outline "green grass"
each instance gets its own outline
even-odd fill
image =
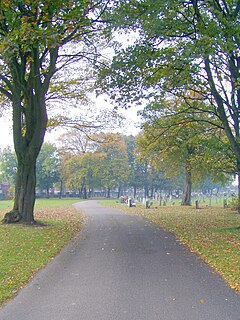
[[[82,216],[77,212],[71,204],[80,200],[66,199],[59,199],[51,200],[45,199],[36,201],[35,215],[36,219],[44,222],[48,226],[40,227],[33,227],[21,225],[0,225],[0,305],[10,298],[22,287],[24,287],[34,274],[56,255],[64,245],[70,241],[70,240],[82,226],[83,220]],[[0,219],[2,219],[4,213],[12,207],[12,201],[0,201]]]
[[[51,198],[47,199],[37,199],[36,202],[36,206],[39,207],[39,206],[44,207],[55,207],[67,205],[70,205],[77,202],[83,201],[83,200],[76,198],[64,198],[60,199],[56,198],[53,199]]]
[[[196,253],[206,262],[210,265],[220,274],[230,287],[240,292],[240,215],[230,210],[219,207],[206,207],[198,210],[193,207],[174,206],[158,207],[147,209],[139,203],[136,208],[130,208],[125,204],[121,204],[116,201],[103,201],[102,204],[113,206],[127,213],[141,215],[168,230],[172,231],[192,252]]]
[[[13,201],[11,200],[6,200],[4,201],[0,201],[0,212],[5,209],[9,210],[7,209],[11,210],[13,205]]]

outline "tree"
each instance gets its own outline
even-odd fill
[[[158,170],[162,169],[166,177],[171,178],[175,178],[180,175],[183,170],[185,171],[185,189],[183,194],[182,205],[191,205],[192,177],[192,172],[191,157],[193,156],[194,150],[193,144],[188,140],[190,136],[185,135],[181,137],[178,135],[177,139],[173,132],[161,136],[157,130],[152,131],[145,130],[142,136],[139,137],[138,141],[139,147],[139,151],[142,157],[149,160],[152,166]],[[158,139],[155,138],[159,135]]]
[[[86,153],[89,149],[92,141],[89,137],[89,135],[81,131],[76,129],[73,129],[68,132],[61,135],[59,141],[59,143],[60,141],[62,146],[61,147],[64,151],[65,152],[69,152],[72,154],[78,155]]]
[[[17,162],[16,156],[14,152],[8,147],[3,150],[0,155],[0,182],[5,181],[10,185],[11,185],[15,184],[16,180]]]
[[[41,191],[46,190],[46,195],[48,199],[49,197],[49,192],[50,188],[52,188],[54,183],[59,181],[60,175],[59,171],[60,167],[60,163],[59,158],[57,154],[57,149],[53,144],[49,143],[44,143],[37,159],[36,166],[36,178],[37,186]]]
[[[131,135],[132,136],[123,136],[127,146],[130,173],[128,179],[127,184],[133,188],[133,197],[136,198],[138,189],[144,190],[144,197],[147,198],[150,196],[153,198],[154,192],[161,191],[169,192],[178,186],[178,181],[164,177],[162,170],[156,170],[151,164],[151,160],[149,156],[142,156],[141,152],[138,149],[138,142],[141,136],[142,135],[136,137]]]
[[[61,171],[60,174],[61,183],[60,188],[60,197],[61,197],[65,185],[70,188],[78,190],[81,196],[84,192],[84,197],[87,198],[86,185],[86,179],[82,177],[83,173],[82,171],[79,175],[78,170],[85,170],[83,162],[86,164],[85,159],[89,158],[90,161],[87,165],[89,169],[92,160],[89,152],[94,152],[96,143],[92,137],[92,133],[99,127],[89,122],[88,125],[75,126],[77,127],[61,135],[59,139],[61,146],[59,150]],[[99,164],[95,164],[97,169]],[[84,157],[82,156],[87,155]]]
[[[135,153],[136,143],[136,139],[135,137],[131,135],[132,136],[123,136],[124,139],[127,147],[127,150],[129,162],[129,174],[128,183],[133,189],[134,190],[133,197],[136,198],[137,190],[139,188],[143,188],[145,189],[145,193],[147,193],[147,186],[148,186],[146,173],[145,169],[144,164],[138,161],[137,160]]]
[[[192,121],[195,115],[203,114],[214,115],[220,120],[234,154],[239,177],[239,206],[240,204],[240,159],[239,126],[240,88],[239,84],[240,74],[239,46],[240,42],[240,1],[219,1],[215,0],[205,1],[199,0],[177,1],[165,1],[157,2],[153,0],[145,0],[140,2],[136,0],[126,1],[119,0],[112,9],[111,19],[114,23],[110,28],[117,29],[133,30],[137,35],[135,43],[119,52],[114,58],[109,69],[103,71],[102,76],[105,80],[101,85],[108,90],[113,98],[126,106],[143,98],[147,98],[151,100],[158,100],[160,96],[167,96],[172,95],[186,97],[186,110],[186,114],[192,114]],[[195,104],[200,95],[201,100],[209,102],[200,106]],[[191,98],[185,96],[191,90],[199,96]]]
[[[102,169],[102,181],[101,179],[102,184],[107,190],[107,196],[110,197],[110,190],[114,187],[118,187],[118,196],[120,196],[121,190],[124,184],[127,180],[129,176],[129,163],[126,143],[120,134],[115,134],[107,133],[105,134],[99,134],[98,139],[100,142],[96,150],[96,153],[102,153],[106,155],[105,159],[102,164],[101,171]]]
[[[79,155],[73,155],[68,159],[64,162],[63,176],[67,187],[74,190],[78,190],[79,195],[86,199],[88,197],[87,192],[87,188],[89,191],[101,186],[101,178],[103,178],[103,173],[102,169],[106,156],[104,153],[98,153],[86,152]]]
[[[43,142],[48,119],[46,105],[46,98],[52,77],[66,66],[83,58],[95,60],[96,54],[96,49],[92,41],[94,35],[99,29],[98,22],[101,14],[105,7],[104,1],[95,2],[91,0],[71,1],[36,1],[4,0],[0,4],[0,92],[12,102],[14,148],[17,156],[18,166],[13,210],[5,216],[5,222],[14,222],[21,221],[27,223],[34,223],[34,217],[33,211],[35,200],[36,170],[36,160]],[[69,47],[73,43],[79,46]]]
[[[178,99],[174,101],[164,101],[160,107],[155,103],[149,104],[142,113],[145,122],[143,125],[144,129],[142,137],[138,141],[138,148],[145,158],[150,159],[152,165],[156,168],[163,168],[164,172],[167,177],[173,177],[179,175],[184,169],[185,175],[185,189],[183,194],[182,205],[191,205],[191,200],[192,182],[197,180],[201,181],[209,175],[218,180],[229,181],[229,175],[234,173],[234,169],[231,164],[232,158],[229,154],[232,156],[232,152],[225,153],[222,149],[224,145],[225,136],[224,131],[217,127],[217,119],[211,119],[211,123],[208,123],[209,117],[205,115],[206,119],[204,120],[203,115],[193,122],[188,119],[189,117],[181,110],[185,110],[184,100]],[[223,167],[227,164],[230,165],[227,170]],[[215,120],[215,126],[211,125]]]

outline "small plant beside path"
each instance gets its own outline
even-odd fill
[[[37,200],[35,212],[35,219],[43,222],[45,226],[27,226],[19,224],[11,225],[0,225],[0,305],[15,294],[20,288],[24,287],[32,276],[58,253],[63,246],[74,236],[81,227],[83,223],[83,218],[75,209],[72,205],[80,200],[65,199],[63,200],[57,199],[53,200],[49,199]],[[6,210],[12,207],[11,201],[0,201],[0,219],[2,219]]]
[[[240,293],[240,215],[231,210],[218,207],[211,207],[197,210],[193,207],[175,206],[158,207],[150,209],[146,209],[143,205],[139,204],[136,208],[130,208],[117,202],[116,201],[104,201],[103,204],[112,206],[127,213],[141,215],[155,223],[160,225],[164,228],[173,232],[192,252],[196,253],[219,273],[229,286]]]

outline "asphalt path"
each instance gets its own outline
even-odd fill
[[[150,222],[140,217],[128,215],[112,209],[101,206],[95,201],[79,202],[76,207],[87,215],[86,225],[77,238],[70,245],[66,246],[56,258],[35,276],[26,288],[22,289],[16,297],[5,305],[0,311],[0,320],[240,320],[240,296],[232,290],[204,263],[177,241],[173,235]]]

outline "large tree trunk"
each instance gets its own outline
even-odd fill
[[[240,171],[238,174],[238,205],[237,210],[240,215]]]
[[[133,188],[134,190],[134,195],[133,196],[135,200],[137,192],[137,188],[134,184]]]
[[[18,165],[17,176],[15,190],[15,196],[13,210],[7,213],[4,218],[4,222],[7,223],[23,222],[24,223],[30,224],[34,223],[34,210],[35,198],[36,176],[36,161],[38,152],[33,153],[29,147],[27,147],[25,155],[19,156]]]
[[[154,187],[151,187],[151,198],[153,198],[154,194]]]
[[[15,193],[15,197],[13,210],[19,214],[19,217],[22,222],[29,223],[34,223],[34,217],[33,212],[35,201],[35,197],[36,175],[36,160],[31,157],[26,156],[22,163],[18,163],[17,179],[16,184]]]
[[[191,198],[192,184],[191,173],[191,169],[189,164],[186,164],[185,171],[185,188],[181,205],[186,206],[190,206],[191,204]]]
[[[144,191],[145,199],[149,197],[149,189],[148,185],[145,185],[144,187]]]
[[[49,199],[50,197],[50,189],[47,185],[46,190],[46,198]]]
[[[64,180],[60,179],[60,186],[59,199],[62,199],[63,193],[63,181]]]
[[[13,209],[5,215],[3,222],[8,223],[22,222],[25,223],[34,223],[34,217],[35,191],[36,183],[36,161],[43,142],[47,124],[47,116],[45,100],[45,95],[41,88],[36,87],[36,89],[31,91],[24,99],[24,107],[22,107],[22,101],[20,98],[21,90],[16,85],[13,103],[13,129],[14,145],[18,163],[16,186],[15,187],[15,197]]]
[[[110,197],[111,188],[109,186],[107,189],[107,198],[111,198]]]
[[[84,184],[83,191],[83,198],[86,199],[87,199],[87,189],[85,185]]]
[[[121,195],[122,189],[120,184],[118,187],[118,193],[117,198],[119,199]]]

